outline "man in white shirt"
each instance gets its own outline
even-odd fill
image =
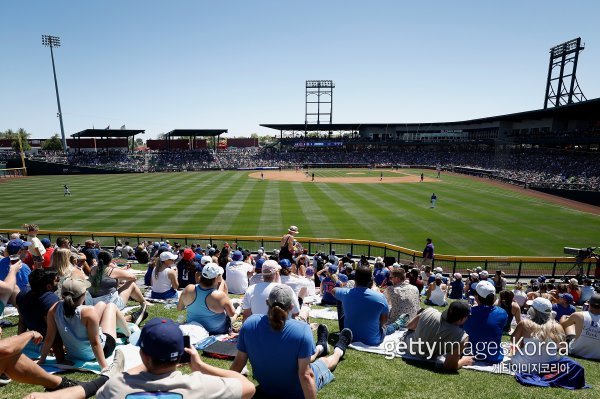
[[[275,260],[267,260],[262,266],[262,271],[263,281],[253,285],[248,288],[243,298],[242,305],[244,320],[254,314],[268,314],[268,307],[266,302],[273,287],[277,286],[280,278],[279,273],[281,267]],[[293,298],[292,316],[294,317],[298,315],[300,311],[300,307],[297,296],[289,286],[285,285],[285,289],[290,291]]]
[[[232,261],[227,264],[225,270],[226,280],[230,294],[244,294],[249,287],[248,279],[252,276],[254,269],[252,265],[242,261],[243,255],[241,251],[234,251],[232,255]]]

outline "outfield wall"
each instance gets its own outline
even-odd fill
[[[585,275],[595,275],[600,279],[600,260],[588,259],[578,266],[573,257],[536,257],[514,256],[463,256],[436,254],[434,264],[443,268],[445,273],[456,273],[467,274],[469,269],[473,269],[479,266],[492,273],[496,270],[502,270],[509,278],[533,278],[543,275],[547,277],[559,278],[576,275],[581,266]],[[262,246],[268,254],[275,249],[279,249],[280,237],[268,236],[207,235],[191,234],[145,233],[115,232],[96,232],[40,230],[38,237],[47,237],[54,242],[58,236],[68,236],[74,245],[81,244],[90,238],[105,246],[115,246],[118,239],[137,243],[145,240],[178,242],[183,246],[195,243],[204,248],[208,245],[221,247],[226,243],[236,243],[240,247],[254,252]],[[297,241],[312,255],[318,252],[329,254],[333,250],[341,256],[349,252],[357,258],[364,254],[371,259],[378,257],[394,257],[402,264],[420,263],[422,252],[392,244],[377,241],[344,239],[298,237]],[[17,231],[8,229],[0,229],[0,234],[7,236]]]

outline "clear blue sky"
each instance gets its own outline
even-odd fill
[[[542,108],[550,47],[580,35],[587,46],[581,55],[577,78],[587,98],[600,98],[600,66],[599,1],[460,1],[282,1],[115,1],[1,1],[0,6],[1,57],[0,66],[0,130],[24,128],[35,138],[49,137],[59,131],[49,49],[41,46],[41,34],[60,35],[62,42],[55,55],[65,126],[67,135],[88,128],[121,127],[146,129],[146,138],[177,128],[228,128],[230,136],[247,136],[254,132],[273,135],[271,130],[258,127],[262,123],[304,123],[304,84],[306,79],[332,79],[335,83],[333,120],[338,123],[455,121]]]

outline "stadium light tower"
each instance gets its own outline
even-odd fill
[[[63,150],[66,156],[68,155],[67,151],[67,147],[63,121],[61,108],[56,74],[55,65],[53,54],[53,47],[60,47],[60,37],[56,36],[46,35],[42,35],[42,45],[50,47],[55,87],[57,101],[58,107],[58,115],[60,122]]]

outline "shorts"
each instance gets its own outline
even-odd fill
[[[315,376],[315,380],[317,391],[321,390],[324,386],[331,382],[334,378],[334,376],[323,361],[322,359],[317,359],[316,361],[310,364],[310,366]]]
[[[86,291],[85,304],[91,306],[93,306],[100,302],[109,303],[114,303],[117,307],[120,310],[124,309],[125,305],[117,290],[113,293],[97,297],[92,297],[89,291]]]
[[[151,298],[156,299],[161,299],[165,300],[166,299],[177,298],[177,291],[172,288],[167,291],[160,293],[153,291],[152,290],[151,297]]]
[[[106,358],[110,357],[114,351],[116,347],[116,342],[115,338],[110,335],[105,333],[105,339],[103,348],[103,352],[105,357]]]
[[[432,264],[432,259],[430,258],[424,258],[422,262],[422,265],[427,266],[431,266]]]

